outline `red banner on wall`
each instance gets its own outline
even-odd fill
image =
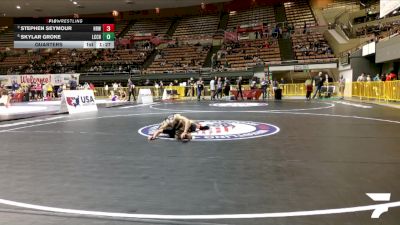
[[[225,32],[224,35],[224,40],[228,42],[237,42],[238,40],[238,36],[237,32]]]
[[[257,23],[256,24],[252,24],[242,25],[238,26],[237,31],[239,33],[244,33],[258,31],[263,31],[263,24]]]

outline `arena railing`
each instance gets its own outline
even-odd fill
[[[373,100],[396,101],[400,101],[400,80],[396,80],[398,81],[388,81],[384,82],[380,81],[370,82],[353,82],[352,87],[352,96],[355,97],[359,97],[360,99]]]
[[[361,100],[393,101],[400,101],[400,80],[395,81],[388,81],[354,82],[346,84],[346,88],[351,88],[351,97],[355,97]],[[174,97],[178,98],[176,99],[196,98],[197,94],[196,88],[191,86],[166,86],[162,88],[157,88],[153,86],[146,86],[142,87],[136,87],[135,90],[136,95],[138,94],[140,89],[150,89],[155,99],[161,99],[164,91],[164,89],[169,90],[176,90],[178,95]],[[292,84],[280,84],[279,86],[282,90],[283,96],[306,96],[306,87],[304,83],[294,83]],[[107,93],[102,87],[95,88],[95,95],[99,97],[109,97],[113,89],[111,86]],[[339,86],[337,82],[327,84],[330,86],[335,86],[335,91],[332,96],[338,96]],[[201,95],[209,97],[211,93],[209,86],[206,85]],[[118,88],[116,92],[118,96],[120,88],[127,94],[128,92],[127,87]],[[250,90],[250,85],[243,85],[243,90]],[[236,85],[231,85],[231,90],[236,90]],[[273,89],[269,88],[271,95]]]
[[[390,101],[400,101],[400,80],[395,81],[386,81],[356,82],[352,82],[351,85],[346,85],[346,88],[351,88],[352,97],[356,97],[362,100],[367,100]],[[305,96],[306,92],[306,87],[304,83],[297,83],[293,84],[286,84],[280,85],[282,89],[282,94],[288,96]],[[337,96],[339,89],[339,84],[336,82],[328,84],[331,86],[335,86],[335,93]],[[315,86],[314,89],[315,92]]]

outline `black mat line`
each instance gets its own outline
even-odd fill
[[[148,106],[123,109],[119,107],[100,108],[96,115],[67,116],[59,121],[98,117],[103,117],[97,119],[57,122],[41,126],[34,126],[15,130],[20,132],[0,132],[0,199],[61,208],[96,211],[147,214],[196,215],[267,213],[341,208],[379,204],[369,198],[365,193],[392,193],[391,202],[400,201],[400,152],[398,148],[400,141],[400,124],[364,119],[357,119],[352,116],[359,116],[400,121],[400,115],[396,109],[376,106],[368,110],[339,104],[332,108],[299,112],[312,114],[280,113],[248,113],[247,110],[262,110],[256,107],[246,108],[220,108],[224,113],[190,112],[181,113],[195,120],[227,120],[250,121],[277,125],[281,132],[271,136],[233,141],[180,143],[176,141],[158,140],[151,142],[137,132],[140,128],[158,123],[168,114],[180,110],[214,111],[216,107],[209,106],[209,101],[194,103],[158,104],[154,106],[166,111],[153,109]],[[86,224],[90,225],[105,224],[172,224],[297,225],[336,225],[340,224],[359,225],[373,225],[378,224],[397,225],[400,220],[400,208],[391,208],[378,219],[371,219],[372,211],[355,213],[299,217],[276,218],[168,221],[85,217],[45,212],[0,205],[0,223],[17,225],[38,224]],[[287,110],[306,107],[314,108],[322,103],[315,102],[308,104],[301,100],[271,104],[264,108]],[[323,116],[318,114],[333,114],[350,116],[349,118]]]

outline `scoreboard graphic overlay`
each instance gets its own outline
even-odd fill
[[[99,49],[110,48],[110,49],[114,48],[115,35],[114,31],[115,29],[114,18],[81,18],[77,19],[67,18],[16,18],[14,21],[14,48],[94,48]]]

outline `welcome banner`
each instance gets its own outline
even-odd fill
[[[69,81],[73,76],[79,83],[79,75],[81,74],[27,74],[23,75],[2,75],[0,76],[1,84],[8,86],[12,86],[10,85],[14,82],[17,82],[18,84],[27,83],[31,84],[32,83],[38,83],[38,82],[42,84],[50,82],[54,85],[59,86],[69,82]]]

